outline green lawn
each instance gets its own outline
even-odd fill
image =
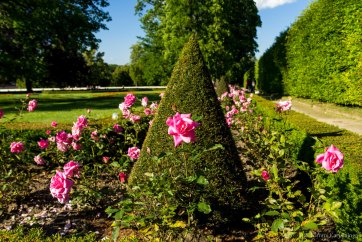
[[[78,116],[87,113],[87,109],[91,110],[90,118],[99,119],[110,118],[112,114],[116,112],[120,113],[118,106],[123,101],[123,97],[128,93],[133,93],[140,99],[145,96],[148,96],[150,102],[160,100],[159,94],[161,90],[155,91],[147,91],[111,92],[63,92],[35,93],[30,96],[38,101],[38,108],[33,112],[29,112],[25,111],[23,116],[11,122],[11,124],[5,124],[7,128],[31,127],[33,128],[37,127],[39,128],[48,126],[52,121],[56,121],[60,124],[71,124],[76,121]],[[0,120],[1,124],[12,118],[19,112],[15,108],[21,106],[20,100],[25,98],[25,94],[0,94],[0,107],[5,113],[4,118]]]

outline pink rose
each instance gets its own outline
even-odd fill
[[[69,194],[74,183],[72,180],[68,179],[66,175],[62,172],[58,171],[56,171],[56,175],[51,178],[50,186],[50,190],[51,194],[54,198],[57,198],[60,203],[67,203],[69,200]]]
[[[127,178],[127,176],[124,172],[120,172],[119,175],[119,179],[121,183],[125,183]]]
[[[57,149],[62,152],[64,152],[68,151],[69,147],[69,145],[63,142],[57,142]]]
[[[49,141],[46,139],[41,139],[42,140],[38,141],[38,144],[41,149],[44,149],[48,148],[49,144]]]
[[[67,177],[72,178],[74,176],[79,178],[80,168],[79,162],[78,164],[77,162],[70,160],[72,161],[70,161],[64,165],[63,169],[64,171],[64,173]]]
[[[91,132],[91,139],[95,140],[96,141],[100,140],[99,139],[98,133],[96,129],[95,131]]]
[[[147,115],[147,116],[151,114],[152,112],[150,108],[145,108],[144,111],[145,115]]]
[[[88,123],[88,122],[87,118],[83,115],[82,115],[80,116],[79,116],[77,120],[76,125],[81,130],[86,127],[87,127]]]
[[[140,155],[140,149],[137,147],[132,147],[128,149],[128,156],[133,160],[138,159]]]
[[[51,130],[46,130],[45,134],[46,133],[48,135],[52,134],[51,133]]]
[[[36,109],[37,105],[37,101],[34,99],[30,101],[29,101],[27,110],[30,112],[32,112]]]
[[[56,121],[52,121],[51,124],[52,127],[57,127],[57,122]]]
[[[124,98],[124,107],[129,108],[134,104],[136,100],[136,96],[132,94],[127,94]]]
[[[103,157],[102,158],[102,159],[104,163],[108,163],[110,158],[110,157],[105,156]]]
[[[141,101],[141,105],[144,107],[146,107],[148,104],[148,98],[147,97],[143,97]]]
[[[265,170],[263,170],[261,174],[262,178],[266,181],[270,179],[269,173]]]
[[[285,111],[290,110],[292,105],[291,101],[279,101],[276,105],[276,110],[277,112],[281,112]]]
[[[316,158],[316,162],[322,164],[322,167],[329,171],[336,172],[343,167],[344,156],[343,153],[340,152],[338,148],[337,148],[332,144],[331,146],[326,149],[325,153],[321,154],[319,154]]]
[[[130,120],[134,123],[139,122],[141,119],[141,117],[137,115],[131,114],[129,118],[130,118]]]
[[[114,132],[119,133],[120,133],[124,130],[123,129],[119,124],[114,124],[113,127]]]
[[[200,124],[196,122],[191,119],[191,114],[180,114],[177,112],[173,117],[169,117],[165,123],[169,126],[168,130],[168,134],[173,136],[175,145],[175,147],[179,145],[184,141],[184,142],[189,143],[195,141],[195,128],[199,126]]]
[[[150,104],[150,109],[153,110],[159,109],[158,108],[158,104],[154,102],[152,102],[151,106]]]
[[[161,92],[159,95],[161,99],[163,98],[164,94],[164,92]]]
[[[57,143],[64,142],[65,144],[68,140],[68,134],[63,130],[57,133],[55,138]]]
[[[3,118],[4,114],[4,112],[1,108],[0,110],[0,119]]]
[[[73,143],[71,144],[73,148],[73,150],[75,150],[76,151],[81,149],[82,148],[80,144],[75,142],[71,142]]]
[[[10,145],[10,149],[11,153],[21,153],[25,148],[23,143],[21,142],[12,142]]]
[[[44,165],[45,164],[45,160],[39,155],[38,155],[34,157],[34,161],[35,161],[37,165]]]

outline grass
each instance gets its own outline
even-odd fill
[[[88,109],[90,109],[91,113],[90,117],[94,119],[101,119],[110,118],[112,114],[116,112],[120,113],[118,106],[123,101],[123,97],[129,92],[56,92],[52,93],[33,93],[30,98],[38,100],[38,108],[33,112],[28,112],[20,118],[13,121],[9,124],[6,124],[6,128],[16,129],[19,128],[43,128],[48,127],[52,121],[56,121],[60,124],[72,124],[81,114],[86,114]],[[13,118],[18,112],[16,107],[20,108],[21,104],[20,99],[25,100],[25,94],[0,94],[0,107],[5,113],[4,118],[0,120],[0,123]],[[144,95],[148,97],[150,102],[159,100],[160,89],[156,91],[141,91],[133,92],[140,100]]]

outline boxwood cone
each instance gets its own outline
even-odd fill
[[[174,184],[175,180],[180,181],[171,188],[176,190],[169,203],[182,207],[186,207],[191,203],[201,202],[210,205],[212,211],[208,215],[198,214],[203,221],[224,222],[242,208],[245,203],[244,195],[246,183],[246,178],[233,138],[227,125],[213,86],[210,75],[206,66],[195,35],[191,37],[185,45],[178,61],[175,66],[163,98],[160,103],[158,111],[148,132],[141,150],[141,155],[135,164],[130,174],[129,185],[135,185],[146,184],[147,174],[151,173],[156,177],[165,177],[169,184]],[[201,125],[196,128],[196,141],[192,143],[184,143],[178,147],[174,146],[173,137],[168,134],[167,118],[173,116],[177,112],[184,114],[192,114],[192,120],[199,116]],[[151,158],[163,152],[172,152],[158,161]],[[203,185],[185,181],[193,177],[201,179]],[[220,144],[223,148],[204,151]],[[194,158],[197,153],[198,157]]]

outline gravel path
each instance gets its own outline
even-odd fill
[[[310,100],[296,99],[292,99],[292,110],[298,112],[303,113],[319,121],[334,125],[340,128],[348,130],[357,134],[362,135],[362,108],[350,108],[350,110],[331,104],[315,102],[311,102]]]

